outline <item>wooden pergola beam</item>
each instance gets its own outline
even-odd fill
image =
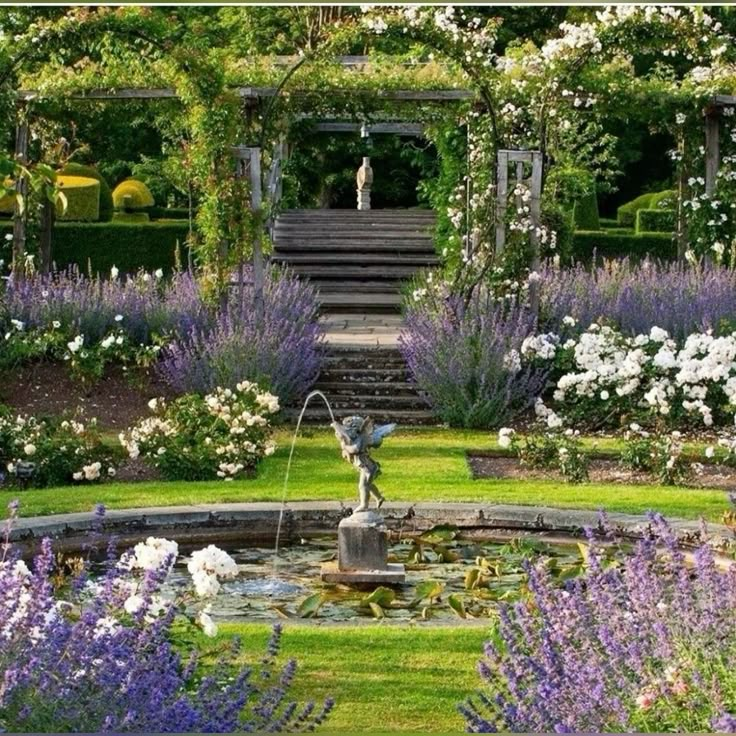
[[[435,90],[366,90],[346,88],[329,90],[329,94],[349,94],[360,95],[365,93],[381,99],[399,101],[460,101],[474,98],[474,93],[468,90],[457,89]],[[176,99],[178,96],[172,88],[121,88],[119,89],[94,89],[70,94],[69,98],[77,100],[131,100]],[[274,97],[277,93],[277,87],[256,87],[245,86],[232,88],[243,99],[257,99]],[[19,101],[28,101],[42,99],[43,95],[34,90],[21,90],[16,94]],[[306,96],[314,94],[325,94],[326,90],[295,89],[290,91],[290,96]]]
[[[361,123],[337,121],[322,121],[314,124],[314,129],[319,132],[353,133],[362,131],[364,127],[369,134],[392,134],[402,136],[415,136],[420,137],[424,136],[425,126],[419,123],[407,122],[408,123],[392,122],[365,123],[365,127]]]

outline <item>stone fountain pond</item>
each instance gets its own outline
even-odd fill
[[[525,563],[541,563],[562,580],[579,574],[585,562],[578,541],[560,538],[548,539],[534,535],[485,538],[465,537],[455,527],[443,526],[429,530],[421,535],[392,542],[389,546],[389,560],[406,565],[406,581],[398,586],[326,584],[320,580],[320,566],[335,558],[335,535],[320,536],[282,547],[275,561],[273,547],[255,546],[228,549],[241,571],[237,579],[227,582],[212,603],[212,614],[220,621],[271,621],[280,619],[311,620],[326,622],[351,622],[383,619],[394,622],[431,621],[438,623],[485,620],[494,614],[500,602],[516,600],[524,594],[526,583]],[[186,562],[174,568],[169,584],[174,587],[187,581]]]

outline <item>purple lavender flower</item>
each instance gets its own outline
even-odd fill
[[[264,292],[265,316],[261,325],[257,322],[251,278],[247,274],[241,300],[239,289],[234,287],[227,308],[219,314],[213,324],[181,335],[180,339],[167,347],[159,366],[160,374],[176,391],[205,393],[217,387],[232,387],[244,380],[255,382],[277,395],[284,406],[307,393],[319,374],[322,356],[322,332],[317,320],[319,307],[316,290],[287,271],[272,269],[267,274]]]
[[[525,307],[494,299],[490,294],[477,291],[467,308],[458,297],[431,295],[417,302],[410,302],[406,309],[405,326],[399,338],[399,346],[419,391],[441,420],[455,426],[484,427],[500,426],[531,405],[545,386],[548,369],[540,366],[520,366],[520,352],[522,343],[527,336],[535,332],[536,319]]]
[[[494,639],[486,645],[486,656],[478,668],[486,689],[459,706],[471,732],[615,732],[732,730],[735,722],[727,708],[733,708],[736,635],[733,624],[736,607],[736,565],[720,570],[706,541],[695,553],[691,567],[673,532],[660,516],[650,517],[651,534],[637,543],[633,552],[613,560],[611,550],[592,539],[584,577],[560,584],[549,570],[531,567],[528,571],[531,600],[502,608]]]

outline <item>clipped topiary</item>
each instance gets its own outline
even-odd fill
[[[673,233],[676,229],[676,223],[677,221],[675,209],[653,208],[648,209],[642,209],[637,212],[636,221],[636,233],[659,232]]]
[[[652,199],[649,205],[648,209],[656,210],[659,209],[672,210],[676,209],[677,203],[677,192],[674,190],[664,190],[653,195]]]
[[[151,207],[155,204],[154,199],[148,187],[142,182],[135,179],[129,178],[120,183],[114,190],[112,195],[115,210],[126,212],[137,211]]]
[[[59,190],[64,196],[66,200],[66,207],[60,201],[57,205],[57,219],[64,221],[80,221],[93,222],[99,220],[100,189],[100,182],[96,179],[88,177],[64,175],[58,175],[57,184]]]
[[[588,194],[583,195],[576,200],[573,209],[573,219],[575,230],[594,231],[600,230],[600,222],[596,190],[592,189]]]
[[[650,208],[652,198],[654,197],[654,193],[647,193],[641,195],[633,200],[619,207],[617,211],[617,217],[619,224],[625,227],[633,229],[635,227],[636,213],[641,209],[646,209]]]
[[[113,203],[112,192],[106,180],[102,175],[95,167],[73,162],[69,162],[58,172],[62,176],[78,176],[91,178],[97,180],[100,185],[99,216],[100,221],[111,221],[113,212]]]

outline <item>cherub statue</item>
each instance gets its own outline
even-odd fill
[[[385,499],[374,482],[381,471],[379,463],[371,458],[369,454],[369,449],[379,447],[385,437],[394,431],[396,424],[391,424],[374,427],[373,420],[369,417],[352,416],[344,419],[342,423],[336,422],[331,423],[335,434],[341,445],[343,458],[354,466],[360,472],[359,485],[359,504],[355,512],[368,511],[371,494],[377,499],[377,508],[381,507]]]

